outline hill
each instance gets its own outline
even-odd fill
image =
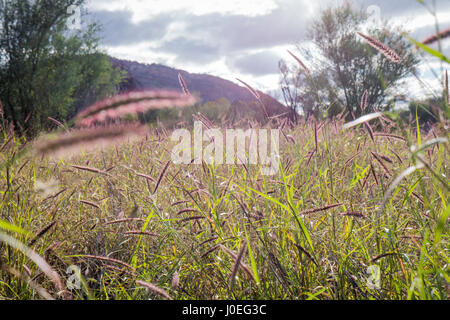
[[[258,108],[255,103],[255,98],[247,89],[227,80],[215,76],[204,74],[196,74],[162,65],[158,64],[145,64],[133,61],[123,60],[110,57],[110,60],[114,67],[127,71],[128,75],[127,79],[121,84],[120,92],[124,92],[133,90],[152,89],[168,89],[181,90],[178,78],[179,73],[182,75],[189,89],[193,93],[199,93],[202,102],[215,101],[221,98],[225,98],[234,105],[242,104],[242,102],[252,105],[252,108]],[[265,93],[259,92],[270,116],[287,112],[287,108],[275,99]]]

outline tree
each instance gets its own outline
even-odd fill
[[[282,94],[286,105],[290,110],[289,114],[289,118],[293,123],[297,123],[299,113],[305,115],[307,119],[311,116],[318,118],[321,112],[320,109],[319,99],[315,99],[318,98],[317,91],[313,90],[305,90],[305,86],[309,81],[312,86],[318,83],[320,79],[319,75],[315,75],[314,82],[310,82],[310,76],[306,75],[304,69],[290,68],[282,59],[279,64],[279,68],[281,73],[281,82],[280,80]]]
[[[383,28],[367,27],[367,14],[362,10],[355,10],[348,3],[335,8],[329,8],[321,12],[320,18],[312,23],[307,35],[306,40],[312,43],[312,47],[308,48],[299,46],[300,55],[306,57],[312,73],[307,74],[301,66],[291,69],[281,63],[282,79],[281,83],[283,92],[288,101],[291,101],[291,108],[302,109],[307,116],[311,114],[317,115],[324,112],[329,116],[335,115],[345,109],[355,117],[371,112],[375,109],[384,110],[390,107],[386,101],[389,96],[389,91],[397,88],[408,74],[415,71],[415,67],[419,61],[412,52],[412,44],[402,38],[401,31],[394,28],[386,21]],[[394,63],[366,43],[356,32],[367,28],[365,33],[387,45],[403,57],[403,63]],[[363,111],[360,107],[363,94],[367,89],[367,108]],[[291,78],[287,75],[292,74]]]
[[[98,40],[95,36],[99,28],[95,23],[80,30],[69,31],[67,25],[71,6],[80,6],[86,0],[0,0],[0,99],[3,103],[7,120],[20,132],[33,135],[49,124],[48,117],[65,120],[74,115],[84,104],[113,93],[122,76],[120,72],[113,69],[106,56],[98,51]]]

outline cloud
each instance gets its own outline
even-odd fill
[[[251,74],[255,76],[261,76],[279,73],[278,64],[281,58],[279,55],[274,52],[270,51],[262,51],[264,52],[253,53],[255,54],[242,55],[234,58],[230,57],[227,61],[230,68],[242,73]]]
[[[381,18],[389,18],[401,16],[413,16],[418,13],[427,13],[429,14],[425,6],[419,3],[419,1],[409,0],[359,0],[354,3],[355,7],[359,6],[366,9],[372,6],[376,6],[380,8],[380,14]],[[444,0],[436,0],[436,8],[438,12],[446,11],[450,11],[450,1]],[[429,1],[425,1],[429,5]]]
[[[224,51],[229,52],[252,49],[269,48],[284,44],[293,44],[304,36],[308,19],[309,5],[305,6],[304,10],[300,10],[299,1],[285,0],[282,5],[265,15],[250,17],[243,15],[222,15],[218,13],[214,13],[193,18],[188,17],[187,33],[194,34],[200,33],[211,39],[215,39],[219,43]]]
[[[108,52],[120,53],[119,57],[123,57],[148,63],[156,62],[191,71],[200,72],[212,71],[216,75],[232,74],[237,76],[241,73],[246,74],[249,80],[273,78],[278,71],[278,61],[283,55],[288,47],[293,47],[304,39],[312,20],[317,18],[320,11],[328,7],[343,4],[345,0],[323,0],[319,1],[301,0],[258,0],[201,0],[180,2],[175,0],[129,0],[125,1],[111,0],[95,0],[91,10],[94,16],[104,26],[103,42]],[[404,25],[411,30],[414,38],[421,40],[434,32],[434,18],[421,4],[413,0],[359,0],[351,2],[353,6],[364,10],[373,5],[380,7],[380,19],[387,19]],[[438,17],[443,28],[450,26],[450,0],[437,0]],[[450,54],[448,45],[445,52]]]
[[[279,1],[275,0],[195,0],[188,1],[170,0],[94,0],[89,5],[90,9],[96,11],[106,10],[111,11],[123,10],[126,9],[132,12],[133,16],[133,21],[139,21],[148,19],[150,17],[175,11],[185,12],[192,15],[199,16],[212,13],[219,13],[225,15],[235,14],[249,16],[256,16],[266,14],[277,7]]]
[[[136,44],[143,42],[153,42],[152,50],[170,54],[176,56],[175,60],[180,63],[195,63],[200,64],[209,63],[222,57],[239,55],[248,50],[261,49],[269,49],[275,46],[286,44],[293,44],[304,36],[306,16],[308,10],[295,10],[298,6],[298,2],[293,0],[284,0],[282,5],[264,14],[249,16],[242,14],[223,14],[215,12],[201,15],[196,15],[187,11],[174,10],[151,16],[146,20],[134,23],[132,18],[133,14],[128,10],[107,11],[107,10],[94,11],[94,16],[103,26],[103,44],[109,47],[115,47]],[[183,26],[181,28],[172,28],[173,25]]]
[[[195,39],[200,37],[210,42],[216,42],[216,47],[220,47],[222,51],[231,51],[260,48],[269,48],[277,45],[294,42],[304,35],[305,25],[308,10],[299,10],[298,1],[290,0],[284,0],[279,6],[267,13],[253,16],[242,14],[225,14],[216,12],[199,15],[180,10],[176,7],[170,12],[164,12],[157,15],[151,15],[147,20],[143,20],[137,23],[133,23],[133,12],[129,10],[123,10],[109,11],[105,10],[93,11],[94,17],[104,26],[105,45],[118,45],[148,40],[162,40],[168,28],[171,23],[183,23],[185,26],[184,35],[178,34],[186,39]],[[179,52],[184,51],[184,47],[179,46]],[[162,45],[162,47],[171,45],[167,43]],[[310,6],[306,5],[303,9]]]
[[[134,44],[145,41],[157,41],[165,35],[169,26],[171,20],[169,14],[160,15],[148,20],[137,23],[133,23],[131,20],[132,16],[130,11],[122,10],[118,11],[97,11],[93,12],[93,18],[101,24],[103,28],[101,35],[102,37],[102,43],[109,46],[117,46],[130,44]]]
[[[178,62],[187,61],[197,63],[208,63],[218,59],[220,54],[220,50],[218,46],[211,45],[201,40],[193,39],[189,39],[185,37],[181,36],[171,40],[164,42],[159,46],[154,49],[162,52],[176,54]]]
[[[173,6],[172,11],[168,10],[167,6],[163,6],[164,10],[159,9],[157,0],[139,3],[134,0],[126,2],[128,7],[134,9],[110,11],[103,10],[94,11],[94,15],[104,27],[104,44],[110,46],[114,46],[138,43],[144,41],[153,41],[158,42],[156,48],[179,56],[178,61],[197,62],[203,63],[202,59],[211,60],[214,56],[234,54],[248,50],[260,49],[283,45],[292,45],[304,38],[312,18],[316,13],[330,5],[336,5],[336,1],[322,1],[318,4],[313,4],[309,1],[293,0],[280,0],[272,2],[278,6],[270,6],[270,1],[266,1],[266,6],[272,10],[261,11],[258,15],[247,15],[252,6],[248,4],[244,10],[226,11],[227,13],[214,12],[210,4],[202,15],[197,13],[199,5],[196,10],[188,10],[186,6]],[[391,18],[400,15],[406,19],[412,19],[418,11],[426,16],[428,12],[418,2],[407,0],[392,1],[388,0],[362,0],[353,4],[364,9],[374,4],[380,8],[380,18]],[[134,23],[133,18],[139,5],[149,10],[148,18]],[[182,24],[184,28],[168,35],[169,27],[175,23]],[[442,10],[450,9],[450,2],[438,1],[438,7]],[[434,21],[430,15],[430,28]],[[156,10],[150,10],[152,2]]]

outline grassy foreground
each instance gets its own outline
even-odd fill
[[[174,165],[170,160],[170,134],[162,130],[141,140],[96,152],[81,154],[64,161],[53,161],[31,156],[23,157],[0,169],[0,230],[4,236],[0,246],[0,299],[64,298],[69,299],[389,299],[449,299],[448,217],[450,212],[448,185],[449,170],[448,143],[425,143],[437,137],[449,138],[447,130],[437,127],[428,132],[394,128],[394,123],[371,133],[362,127],[343,129],[343,122],[335,120],[322,123],[303,123],[292,129],[285,127],[280,137],[281,167],[277,176],[262,176],[258,166],[220,165]],[[0,146],[1,162],[5,163],[23,147],[21,139],[6,137]],[[417,163],[417,155],[427,165],[407,175],[395,187],[389,188],[400,174]],[[72,266],[79,266],[82,276],[79,282]],[[424,149],[411,156],[411,146]],[[33,253],[38,254],[51,269],[47,268]],[[81,288],[70,290],[78,282]]]

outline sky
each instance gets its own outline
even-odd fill
[[[89,0],[84,9],[89,13],[81,23],[87,23],[93,20],[100,22],[104,28],[101,34],[102,49],[114,57],[146,63],[157,63],[184,70],[193,73],[205,73],[221,77],[236,82],[236,78],[240,78],[259,90],[275,94],[279,87],[279,73],[278,64],[281,59],[294,64],[286,49],[295,50],[296,46],[300,45],[312,20],[317,18],[321,10],[329,6],[343,4],[342,0],[161,0]],[[376,22],[383,18],[405,25],[415,39],[422,40],[435,32],[435,18],[416,0],[356,0],[350,2],[355,6],[369,11],[370,21]],[[440,84],[434,74],[441,74],[440,63],[429,58],[419,69],[433,88]],[[437,16],[441,30],[450,28],[450,0],[435,0]],[[444,52],[450,56],[450,40],[444,46]],[[409,88],[420,92],[420,84],[414,83]],[[423,0],[431,7],[433,0]]]

